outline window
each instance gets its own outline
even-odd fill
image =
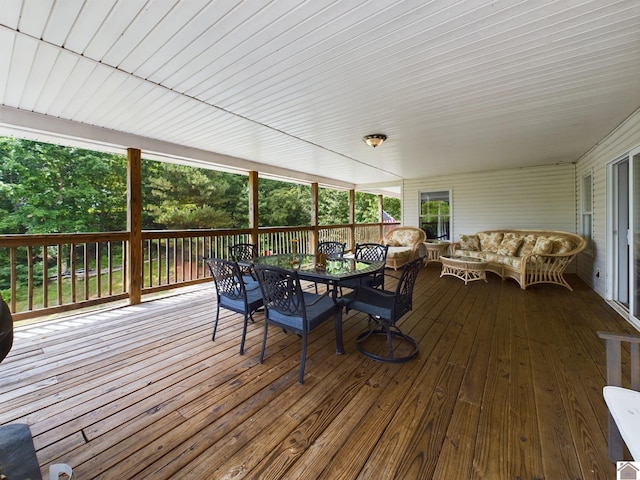
[[[426,233],[428,239],[433,239],[450,240],[450,223],[451,219],[450,214],[450,191],[420,192],[420,226]]]
[[[592,209],[593,201],[592,203],[593,191],[592,176],[590,172],[589,174],[582,177],[581,192],[581,232],[587,243],[585,251],[588,252],[592,252]]]

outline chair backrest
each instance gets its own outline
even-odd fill
[[[356,244],[354,252],[354,257],[358,260],[379,261],[386,262],[386,259],[388,250],[388,246],[386,245],[375,243],[365,243],[361,244]],[[383,268],[381,271],[374,274],[368,279],[367,285],[376,288],[380,288],[384,289],[385,279],[385,273]]]
[[[359,259],[373,261],[386,261],[386,258],[389,246],[375,243],[364,243],[362,244],[356,244],[355,250],[354,254],[356,259]]]
[[[398,282],[396,289],[394,314],[395,318],[399,318],[412,309],[412,301],[413,293],[417,277],[423,265],[423,259],[419,257],[406,264],[403,268],[402,273]]]
[[[264,305],[267,310],[272,309],[286,315],[306,318],[305,303],[300,282],[297,271],[289,271],[275,266],[255,265],[255,270],[261,289]]]
[[[246,291],[244,282],[242,280],[240,269],[236,261],[230,261],[218,258],[211,258],[206,260],[207,264],[215,283],[217,294],[225,296],[231,299],[242,299],[246,297]]]
[[[344,254],[346,246],[346,243],[343,243],[335,241],[326,241],[322,242],[319,242],[315,253],[325,254],[328,258],[342,258]]]
[[[258,256],[257,246],[253,244],[249,243],[239,243],[234,245],[229,246],[229,256],[232,261],[238,262],[245,261],[249,261]]]
[[[13,345],[13,319],[9,307],[2,297],[0,295],[0,363],[7,356]]]

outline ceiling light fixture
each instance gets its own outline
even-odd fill
[[[368,145],[374,148],[375,148],[382,144],[387,138],[387,136],[383,134],[373,134],[371,135],[367,135],[363,137],[363,141]]]

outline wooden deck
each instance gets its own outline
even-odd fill
[[[301,341],[297,336],[271,328],[265,364],[257,363],[263,329],[262,314],[250,325],[244,357],[238,354],[241,326],[240,316],[224,312],[215,343],[210,338],[215,306],[212,284],[192,292],[135,306],[73,316],[17,328],[14,349],[0,366],[0,423],[29,423],[43,471],[53,462],[69,462],[79,479],[255,478],[260,479],[615,479],[615,466],[607,458],[606,432],[607,414],[601,391],[605,372],[604,343],[595,335],[597,330],[636,332],[577,277],[568,278],[575,292],[556,286],[538,286],[522,291],[516,283],[488,274],[488,282],[464,283],[452,277],[439,278],[440,265],[433,263],[421,271],[414,298],[414,311],[402,322],[402,329],[420,341],[419,358],[402,365],[381,364],[363,357],[354,347],[355,336],[367,326],[363,315],[352,311],[344,318],[345,355],[336,355],[331,321],[311,334],[304,386],[297,383]]]

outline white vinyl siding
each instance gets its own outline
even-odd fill
[[[575,164],[556,165],[454,175],[405,181],[403,185],[403,225],[418,226],[419,210],[419,192],[447,190],[451,190],[452,220],[451,239],[455,241],[462,234],[468,234],[487,229],[502,228],[543,229],[576,232],[575,189]]]
[[[576,168],[576,182],[580,182],[583,176],[592,173],[593,195],[592,228],[593,256],[586,254],[579,255],[578,262],[578,275],[599,294],[607,299],[606,286],[607,259],[606,257],[607,247],[606,243],[607,229],[606,209],[607,205],[607,194],[606,190],[607,174],[606,169],[608,164],[618,159],[640,145],[640,110],[637,110],[611,133],[577,161]],[[600,276],[595,276],[599,270]],[[581,201],[577,197],[576,202]]]

